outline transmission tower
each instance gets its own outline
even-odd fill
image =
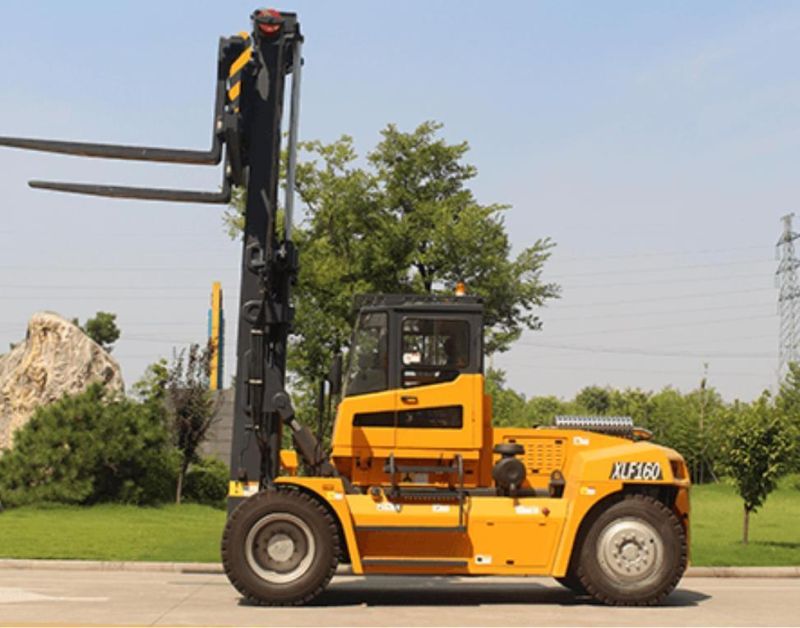
[[[777,243],[777,250],[779,262],[776,275],[779,292],[778,303],[780,317],[778,378],[781,382],[786,373],[790,362],[800,362],[800,286],[798,282],[798,270],[800,262],[795,256],[794,242],[800,235],[793,231],[792,220],[795,214],[791,213],[782,217],[783,230],[780,238]]]

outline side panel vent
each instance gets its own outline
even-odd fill
[[[564,451],[563,441],[559,439],[552,440],[537,440],[525,443],[525,463],[530,473],[548,475],[554,470],[561,469],[563,465]]]
[[[565,451],[564,439],[556,438],[529,437],[516,434],[503,437],[503,442],[514,442],[524,446],[525,452],[520,458],[524,463],[529,475],[541,475],[549,477],[550,473],[555,470],[563,470]]]

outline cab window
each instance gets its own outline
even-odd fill
[[[362,314],[357,324],[352,345],[349,356],[347,373],[345,379],[344,396],[351,396],[386,390],[388,386],[388,317],[386,313],[370,313]]]
[[[401,349],[402,371],[402,384],[405,388],[454,380],[462,370],[469,366],[469,326],[468,321],[418,318],[405,318],[402,324],[402,345]]]

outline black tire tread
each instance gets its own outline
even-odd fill
[[[583,596],[588,595],[588,593],[581,582],[574,573],[569,573],[565,576],[561,577],[556,577],[555,580],[578,596]]]
[[[660,501],[648,495],[636,493],[627,495],[615,505],[629,501],[639,502],[657,510],[671,525],[679,542],[680,552],[680,559],[675,567],[667,585],[662,587],[656,594],[646,599],[638,600],[630,600],[614,598],[598,590],[580,562],[577,567],[576,574],[581,584],[593,598],[604,604],[612,606],[656,606],[661,604],[664,600],[675,588],[682,577],[687,566],[688,548],[687,536],[683,526],[674,512]],[[583,548],[576,548],[579,552]]]
[[[240,503],[230,516],[222,538],[221,548],[222,560],[225,573],[231,583],[247,601],[253,604],[263,606],[301,606],[309,603],[324,591],[335,573],[341,553],[341,542],[337,524],[327,508],[322,505],[319,500],[302,491],[290,486],[278,486],[275,490],[285,495],[290,495],[312,507],[320,514],[329,529],[332,542],[331,560],[326,575],[319,585],[301,597],[289,600],[266,600],[259,597],[249,590],[233,571],[230,562],[230,547],[228,533],[230,528],[242,514],[242,510],[250,500],[265,500],[270,498],[270,491],[263,491]]]

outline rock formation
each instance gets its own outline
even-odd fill
[[[26,339],[18,344],[7,354],[0,356],[0,451],[11,446],[13,433],[28,421],[36,408],[59,399],[66,394],[74,394],[84,391],[91,383],[100,382],[115,391],[122,391],[124,387],[119,365],[107,352],[91,339],[76,325],[54,313],[41,312],[33,315],[29,322]]]

